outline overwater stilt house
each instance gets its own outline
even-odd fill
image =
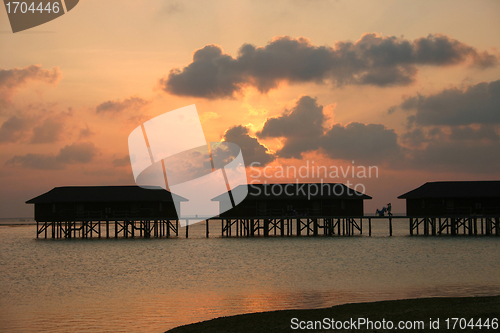
[[[35,205],[35,221],[53,221],[87,219],[146,218],[177,218],[176,210],[171,193],[160,188],[154,190],[142,188],[138,186],[76,186],[72,187],[57,187],[45,193],[27,201],[26,203]]]
[[[51,228],[52,238],[68,238],[80,236],[84,238],[96,234],[101,238],[101,221],[106,227],[106,237],[110,236],[109,225],[110,221],[115,225],[114,236],[122,235],[126,237],[137,235],[148,237],[153,234],[156,236],[169,235],[171,231],[177,233],[178,223],[175,203],[172,196],[177,197],[177,203],[187,200],[161,188],[147,189],[136,186],[69,186],[67,187],[57,187],[26,202],[34,205],[35,217],[37,224],[37,236],[44,232],[46,238],[49,227]]]
[[[466,216],[477,215],[494,215],[498,216],[500,212],[500,181],[442,181],[438,182],[428,182],[417,188],[398,197],[398,199],[406,199],[406,208],[407,216],[445,216],[462,215]]]
[[[220,218],[254,218],[270,216],[311,216],[315,217],[338,216],[363,216],[363,201],[372,198],[365,194],[356,191],[340,183],[308,183],[302,184],[291,183],[287,184],[248,184],[248,194],[244,200],[235,207],[221,214]],[[219,201],[221,206],[221,210],[226,203],[221,196],[211,199],[214,201]],[[232,191],[239,191],[238,187]]]

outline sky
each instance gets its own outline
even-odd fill
[[[128,153],[128,134],[143,122],[169,111],[192,104],[196,106],[207,142],[229,141],[242,147],[249,182],[340,182],[356,186],[374,199],[365,202],[365,212],[371,213],[391,201],[394,212],[405,213],[405,203],[396,197],[429,181],[450,180],[500,180],[500,5],[499,1],[367,1],[291,0],[263,1],[81,0],[73,10],[51,22],[13,34],[5,10],[0,8],[0,218],[33,216],[33,207],[24,202],[57,186],[86,185],[134,185]],[[329,172],[317,174],[318,167],[326,167]],[[302,175],[285,172],[302,168]],[[370,167],[378,172],[362,173]]]

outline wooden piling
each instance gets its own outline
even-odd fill
[[[368,220],[369,224],[369,236],[373,235],[372,234],[372,228],[371,219],[369,216]]]
[[[392,217],[389,217],[389,229],[390,235],[388,236],[392,236],[393,235],[392,222]]]
[[[209,221],[207,218],[206,223],[206,238],[209,238]]]

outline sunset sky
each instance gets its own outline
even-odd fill
[[[30,217],[34,208],[24,202],[57,186],[80,185],[133,185],[134,181],[128,155],[128,134],[143,122],[163,113],[195,103],[208,142],[226,140],[240,145],[247,165],[257,161],[275,171],[281,166],[378,166],[378,176],[369,179],[353,177],[323,178],[323,182],[362,183],[373,200],[365,203],[365,211],[371,213],[391,201],[395,212],[405,213],[405,204],[398,196],[428,181],[447,180],[500,180],[500,1],[356,1],[302,0],[254,1],[82,0],[73,10],[55,20],[13,35],[4,7],[0,12],[0,217]],[[293,182],[297,179],[260,177],[261,182]],[[257,172],[248,168],[248,181],[253,180]],[[311,177],[298,182],[314,182],[322,179]]]

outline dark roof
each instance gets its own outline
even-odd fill
[[[353,190],[341,183],[303,183],[299,184],[295,183],[288,183],[284,184],[248,184],[248,194],[245,200],[256,200],[291,199],[326,199],[330,198],[341,199],[373,199],[370,196]],[[225,193],[212,199],[212,201],[220,201],[224,199]],[[240,185],[235,190],[246,185]]]
[[[398,197],[400,199],[434,198],[485,198],[487,197],[500,198],[500,181],[444,181],[440,182],[428,182],[417,188]]]
[[[25,202],[28,203],[53,203],[76,202],[165,202],[172,202],[172,195],[182,201],[187,201],[187,199],[171,193],[159,187],[150,189],[142,188],[138,186],[74,186],[70,187],[57,187],[45,193]]]

